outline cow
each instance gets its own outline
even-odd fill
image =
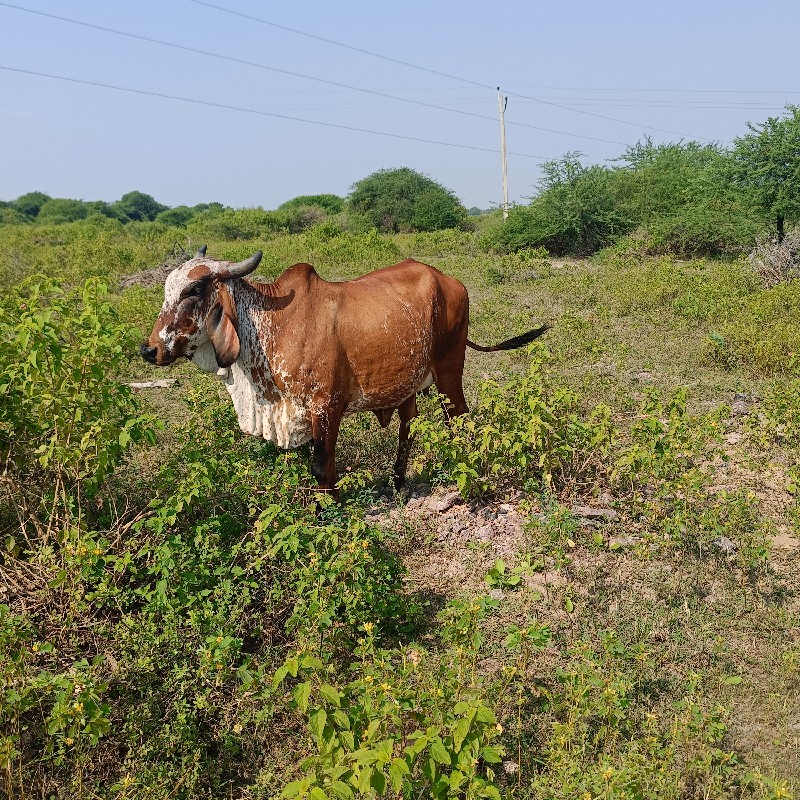
[[[396,409],[401,423],[394,471],[394,484],[398,489],[404,484],[410,448],[409,424],[417,412],[416,395],[434,384],[445,399],[448,418],[468,411],[461,382],[467,346],[485,352],[521,348],[545,332],[547,325],[488,348],[467,339],[469,304],[465,285],[433,267],[410,259],[345,282],[327,282],[307,263],[294,264],[271,283],[255,283],[244,279],[260,264],[261,251],[238,263],[208,258],[205,245],[167,276],[163,306],[150,336],[140,347],[141,356],[152,365],[167,366],[182,356],[222,378],[234,404],[241,430],[287,449],[313,442],[312,472],[320,488],[338,499],[335,448],[343,414],[372,410],[385,428]]]

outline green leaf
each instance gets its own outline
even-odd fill
[[[451,756],[445,747],[441,739],[437,738],[432,743],[430,749],[430,755],[437,763],[449,766],[451,763]]]
[[[309,792],[309,797],[315,800],[329,800],[327,793],[319,787],[315,787]]]
[[[273,678],[273,688],[277,688],[282,682],[288,674],[288,669],[285,664],[277,669]]]
[[[736,685],[742,683],[742,678],[739,676],[729,676],[723,679],[722,683],[726,685]]]
[[[296,686],[293,691],[293,698],[299,710],[304,713],[307,711],[311,692],[311,686],[310,682],[304,682]]]
[[[317,739],[318,747],[322,743],[325,726],[327,722],[327,714],[325,710],[320,708],[312,712],[309,718],[309,727],[315,735]]]
[[[458,791],[462,784],[466,781],[466,777],[463,773],[458,770],[453,770],[450,776],[449,782],[450,784],[450,791],[454,793]]]
[[[502,758],[500,749],[490,746],[486,746],[481,749],[481,758],[488,763],[501,763]]]
[[[337,710],[333,712],[332,718],[336,725],[339,729],[350,730],[350,721],[348,716],[341,710],[337,709]]]
[[[370,766],[367,766],[361,771],[358,782],[358,788],[361,793],[366,794],[369,790],[371,786],[371,781],[374,769]]]
[[[349,785],[340,780],[335,780],[330,784],[329,789],[330,793],[339,800],[349,800],[354,797],[354,793]]]
[[[473,715],[464,717],[458,721],[453,730],[453,742],[454,750],[457,754],[461,749],[462,744],[469,732],[474,714],[474,709],[473,711]]]
[[[341,705],[341,697],[340,692],[336,690],[333,686],[323,683],[320,687],[320,693],[324,699],[338,707]]]
[[[382,771],[378,770],[375,770],[370,781],[370,786],[376,791],[379,796],[383,794],[386,788],[386,778]]]

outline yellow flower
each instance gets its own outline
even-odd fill
[[[238,734],[242,731],[243,727],[240,723],[236,723],[233,727],[233,731]]]
[[[499,723],[498,722],[495,726],[495,730],[499,733],[501,733],[503,732],[503,728],[501,724]]]
[[[84,707],[83,703],[81,702],[77,702],[73,704],[73,708],[80,713],[81,712],[83,711]]]
[[[365,677],[364,675],[364,680],[366,683],[370,683],[373,681],[373,677],[370,675],[366,675]]]
[[[373,631],[374,627],[374,623],[368,622],[363,624],[364,629],[367,633],[371,633]]]
[[[220,643],[223,641],[223,637],[220,635],[219,634],[216,638],[216,642],[219,643]]]
[[[607,768],[603,774],[603,777],[606,782],[610,781],[614,774],[614,773],[613,769],[609,768]]]
[[[70,746],[72,745],[74,741],[73,738],[70,737],[66,737],[65,740],[64,739],[66,745]]]
[[[216,669],[218,670],[222,670],[223,668],[223,664],[221,663],[217,663],[216,665]]]

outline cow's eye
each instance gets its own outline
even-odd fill
[[[198,298],[203,296],[205,291],[205,286],[202,284],[198,284],[188,289],[184,294],[184,298]]]

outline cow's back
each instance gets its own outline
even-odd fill
[[[455,346],[463,354],[467,336],[468,302],[466,290],[460,282],[423,263],[408,259],[398,264],[379,269],[353,280],[342,282],[327,282],[318,277],[311,267],[302,264],[291,268],[277,281],[285,290],[294,289],[297,297],[288,307],[287,327],[298,332],[300,325],[288,322],[291,317],[305,321],[303,342],[295,336],[280,347],[291,348],[297,356],[297,368],[306,371],[313,364],[316,378],[322,383],[329,381],[347,393],[349,410],[394,407],[429,381],[437,355]]]

